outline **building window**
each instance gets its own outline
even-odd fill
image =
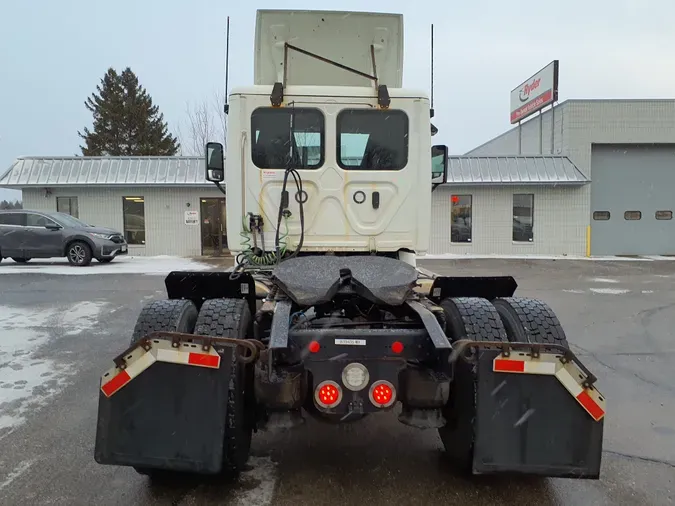
[[[144,197],[123,197],[123,211],[124,233],[125,238],[128,244],[133,245],[145,245],[145,224],[144,201]]]
[[[409,123],[407,114],[402,110],[346,109],[339,113],[337,119],[337,152],[338,164],[342,169],[365,170],[399,170],[405,168],[408,162],[408,133]]]
[[[610,219],[610,212],[608,211],[597,211],[593,212],[593,220],[600,221],[606,221]]]
[[[68,214],[76,218],[79,218],[79,214],[78,201],[77,197],[57,197],[56,200],[57,212]]]
[[[534,194],[513,194],[513,221],[512,240],[516,242],[533,242],[533,218]]]
[[[451,242],[458,243],[470,243],[472,240],[472,195],[452,195],[451,198],[452,209],[451,214]]]
[[[626,211],[624,214],[624,219],[627,220],[640,220],[641,218],[641,211]]]
[[[251,149],[253,163],[260,169],[284,169],[290,164],[295,169],[317,169],[323,165],[324,153],[324,115],[319,109],[309,108],[280,108],[262,107],[253,111],[251,118],[251,127],[253,138]],[[294,144],[291,146],[291,131]]]
[[[660,211],[656,211],[655,216],[656,220],[672,220],[673,213],[669,210],[662,210]]]

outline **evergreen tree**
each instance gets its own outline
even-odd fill
[[[120,74],[110,67],[97,88],[98,93],[93,93],[84,104],[93,115],[93,132],[84,127],[84,133],[77,132],[85,142],[85,146],[80,146],[83,156],[174,156],[179,151],[180,145],[176,137],[169,133],[163,116],[147,92],[139,83],[137,76],[128,67]]]
[[[0,210],[22,209],[22,204],[21,202],[17,200],[13,202],[7,201],[8,200],[4,200],[0,202]]]

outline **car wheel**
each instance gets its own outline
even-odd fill
[[[81,241],[77,241],[68,246],[67,253],[67,257],[70,264],[77,266],[87,266],[91,263],[92,257],[92,251],[88,244]]]
[[[29,258],[11,257],[13,261],[17,262],[18,263],[25,263],[29,261],[31,259]]]

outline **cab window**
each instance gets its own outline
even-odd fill
[[[252,114],[251,120],[252,142],[252,161],[259,169],[284,169],[289,165],[297,169],[315,169],[322,166],[324,159],[324,116],[319,109],[291,107],[283,108],[270,108],[257,108]]]
[[[358,109],[347,109],[340,112],[337,118],[337,157],[339,166],[344,169],[359,170],[399,170],[404,168],[407,164],[408,159],[409,121],[406,113],[400,110]]]

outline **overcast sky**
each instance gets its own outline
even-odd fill
[[[78,130],[91,125],[91,116],[83,104],[110,65],[119,70],[130,65],[162,111],[173,130],[185,120],[186,102],[196,102],[223,87],[226,16],[231,16],[231,86],[252,83],[255,8],[313,9],[318,2],[198,0],[118,0],[111,2],[76,0],[2,0],[0,19],[0,174],[20,155],[72,155],[80,152]],[[441,129],[434,141],[448,145],[452,153],[461,154],[509,129],[509,91],[552,60],[560,59],[560,101],[570,98],[672,98],[675,94],[675,69],[673,63],[675,3],[670,0],[568,0],[564,2],[481,0],[470,2],[388,0],[385,10],[404,14],[405,38],[404,85],[429,90],[430,23],[435,24],[435,124]],[[322,1],[322,10],[364,10],[362,0]],[[0,198],[17,197],[18,193],[0,189]]]

